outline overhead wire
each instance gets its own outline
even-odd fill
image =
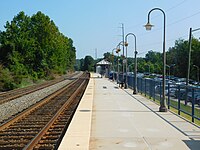
[[[170,8],[165,11],[169,11],[176,8],[186,2],[188,0],[184,0],[182,1],[174,6],[173,6]]]
[[[197,12],[191,15],[178,20],[172,23],[167,25],[168,26],[170,26],[183,21],[197,15],[200,14],[200,11]]]
[[[192,14],[186,17],[180,19],[172,23],[165,25],[168,27],[170,27],[175,24],[179,23],[195,16],[199,14],[200,14],[200,11],[197,12]],[[138,35],[139,37],[155,33],[157,31],[161,30],[162,28],[161,26],[160,28],[154,29],[152,32],[148,33],[142,33]],[[170,11],[181,5],[187,1],[188,0],[184,0],[182,1],[176,5],[166,10],[166,12]],[[153,45],[162,44],[161,42],[157,42],[153,43],[150,43],[145,45],[145,46],[149,45]],[[189,36],[187,35],[183,35],[178,38],[179,39],[184,38]],[[165,41],[168,41],[166,42],[178,40],[176,39],[170,39]],[[156,17],[158,16],[154,16],[154,18]],[[141,45],[144,46],[144,45],[145,44]],[[141,27],[141,24],[140,25]]]
[[[166,10],[166,12],[168,12],[176,8],[186,2],[188,0],[184,0],[179,3]],[[142,22],[135,25],[127,27],[129,28],[138,27],[142,26],[141,25],[141,24],[145,24],[145,22]],[[161,15],[159,14],[151,18],[154,19],[159,16]]]
[[[200,14],[200,11],[197,12],[191,15],[180,19],[172,23],[165,25],[168,27],[178,23],[184,21],[197,15]],[[155,29],[151,32],[149,33],[151,34],[162,29],[162,27],[158,27],[160,28]],[[142,33],[144,34],[140,34],[139,36],[143,36],[148,34],[146,33]]]
[[[171,27],[173,25],[184,21],[197,15],[200,14],[200,11],[197,12],[186,17],[180,19],[171,23],[166,25],[167,27]],[[173,6],[166,10],[166,12],[170,12],[171,10],[175,9],[186,2],[187,1],[189,0],[184,0],[179,3]],[[136,36],[140,36],[139,37],[155,33],[157,31],[161,30],[162,28],[161,26],[160,28],[154,29],[152,32],[148,33],[142,33]],[[155,43],[142,44],[142,46],[156,45],[161,44],[163,43],[161,42],[153,42]],[[142,25],[140,24],[146,24],[144,22],[131,26],[127,27],[130,28],[141,27]],[[180,35],[178,39],[183,39],[189,36],[187,35],[182,35],[181,37]],[[177,37],[176,39],[175,38],[166,40],[168,42],[177,40]],[[138,55],[142,55],[143,54],[147,52],[145,51],[141,52],[141,50],[139,54],[138,52]],[[158,17],[159,16],[161,15],[157,15],[151,18],[154,19]],[[196,32],[195,34],[197,34]]]

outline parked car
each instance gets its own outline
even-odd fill
[[[194,92],[194,103],[197,104],[199,103],[200,99],[200,92]],[[188,101],[191,102],[192,102],[192,92],[188,92],[187,97],[188,97]]]
[[[200,95],[198,95],[195,99],[195,100],[199,106],[200,108]]]
[[[186,78],[176,78],[175,81],[177,85],[186,85]]]
[[[176,93],[177,89],[176,87],[170,87],[169,89],[169,93],[167,93],[167,95],[170,94],[168,95],[175,98],[176,97]]]
[[[180,98],[180,100],[185,100],[186,96],[186,89],[185,88],[181,88],[179,92],[178,88],[175,92],[175,98]]]
[[[162,92],[162,87],[164,86],[160,85],[162,86],[158,85],[156,85],[155,88],[155,92],[158,93]],[[165,95],[168,95],[168,85],[166,85],[165,88]]]

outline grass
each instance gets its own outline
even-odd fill
[[[180,104],[180,109],[182,110],[181,112],[180,110],[180,115],[191,122],[192,118],[192,116],[187,114],[183,112],[182,111],[188,112],[186,113],[192,114],[192,107],[187,105],[185,105],[181,103]],[[198,118],[200,118],[200,109],[195,108],[194,111],[194,116]],[[178,102],[174,101],[171,100],[170,102],[172,106],[176,107],[178,106]],[[194,118],[194,123],[200,126],[200,120]],[[170,110],[171,110],[176,113],[178,114],[178,109],[171,107],[170,106]]]
[[[178,102],[171,100],[170,101],[170,105],[174,107],[170,107],[170,111],[176,114],[178,114],[178,109],[177,109],[178,107]],[[180,106],[181,110],[182,110],[190,114],[192,114],[192,110],[191,106],[185,105],[181,103],[180,102]],[[192,122],[192,117],[192,116],[185,113],[181,111],[180,114],[180,116],[184,118],[190,122]],[[194,113],[195,116],[199,118],[200,118],[200,109],[195,108]],[[158,98],[153,99],[152,97],[149,97],[150,96],[146,94],[146,97],[148,97],[153,101],[157,104],[159,105],[160,104],[160,100],[156,99]],[[193,123],[197,124],[196,125],[200,126],[200,120],[194,118],[194,122]],[[177,107],[177,108],[173,108],[176,107]]]

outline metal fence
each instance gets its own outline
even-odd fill
[[[177,109],[179,116],[181,112],[191,116],[192,120],[193,123],[195,119],[200,120],[200,88],[193,87],[184,85],[179,85],[171,83],[167,83],[165,88],[166,98],[167,105],[168,109],[173,108]],[[160,101],[162,97],[162,81],[155,81],[154,79],[146,78],[137,78],[137,84],[138,92],[139,92],[144,95],[155,101]],[[114,80],[116,80],[118,84],[119,83],[125,82],[126,76],[126,75],[119,74],[119,77],[115,72],[114,76]],[[134,81],[134,76],[132,75],[128,75],[127,78],[128,87],[132,89],[133,89]]]

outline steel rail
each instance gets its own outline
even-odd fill
[[[65,85],[67,86],[55,92],[49,96],[40,101],[34,105],[32,105],[32,106],[28,108],[24,111],[20,113],[16,116],[15,117],[10,119],[4,123],[2,125],[1,123],[0,130],[3,130],[18,120],[29,114],[34,110],[38,108],[46,103],[50,100],[55,97],[59,94],[66,90],[68,87],[75,83],[78,79],[76,79],[76,80],[67,85]]]
[[[27,146],[22,149],[25,150],[30,150],[34,149],[35,146],[39,141],[45,134],[48,130],[58,118],[61,114],[66,108],[67,107],[71,104],[73,100],[80,91],[85,84],[86,81],[84,81],[76,90],[66,102],[58,111],[53,117],[40,132],[35,137]]]
[[[46,148],[55,149],[60,143],[65,131],[66,131],[75,111],[80,101],[80,97],[82,96],[84,90],[80,91],[81,88],[85,89],[89,79],[89,77],[83,75],[71,83],[71,84],[56,92],[50,95],[51,98],[45,98],[39,102],[35,104],[28,110],[24,111],[24,112],[17,115],[16,119],[10,119],[11,122],[7,122],[0,126],[0,135],[2,136],[0,140],[1,141],[0,148],[16,149],[27,149],[30,147],[35,145],[35,149],[41,148],[46,149]],[[38,103],[38,106],[34,108]],[[20,114],[24,114],[21,117]],[[40,130],[43,129],[43,131]]]
[[[13,90],[3,93],[0,94],[0,104],[3,104],[4,103],[20,97],[24,96],[24,95],[32,93],[38,90],[40,90],[53,85],[57,83],[61,82],[67,79],[68,79],[68,80],[72,78],[72,79],[76,79],[72,77],[77,75],[77,73],[75,73],[73,74],[63,78],[59,78],[59,79],[48,82],[43,83],[38,85],[35,85],[23,88]]]

